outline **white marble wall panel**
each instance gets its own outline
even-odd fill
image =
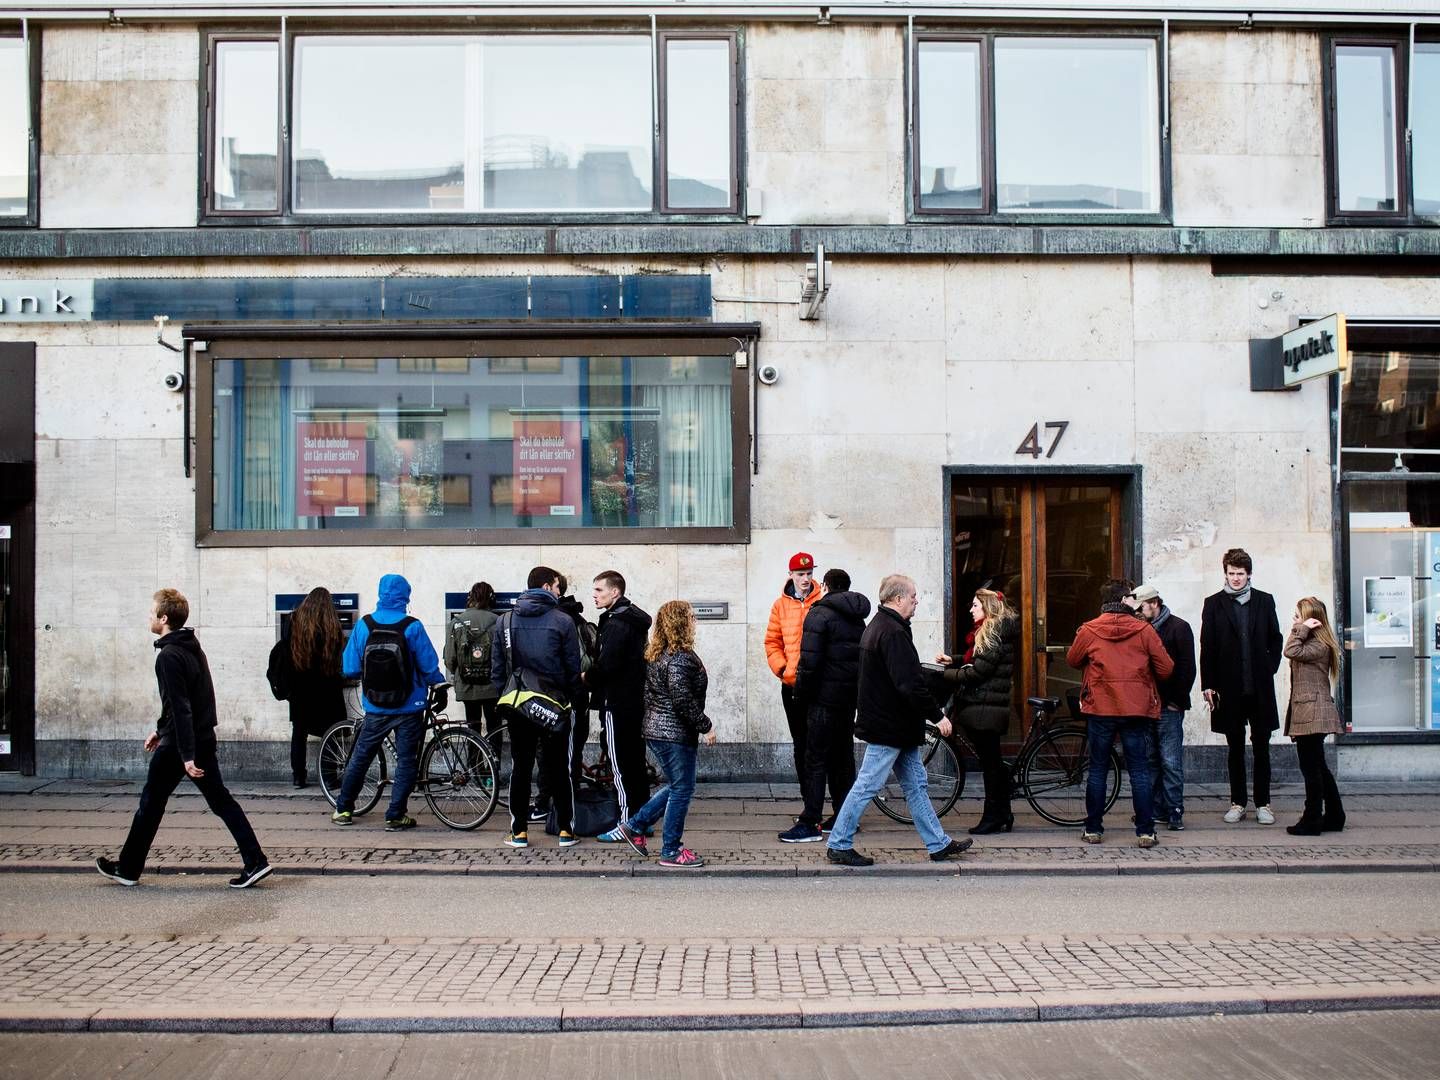
[[[1249,393],[1249,346],[1243,341],[1213,343],[1175,342],[1144,342],[1136,344],[1134,421],[1137,431],[1160,433],[1178,431],[1211,432],[1328,430],[1329,414],[1327,390],[1324,380],[1316,380],[1293,392]]]
[[[744,624],[747,620],[746,574],[747,546],[736,545],[684,545],[677,548],[677,598],[692,602],[721,600],[729,603],[729,623]],[[732,673],[738,678],[743,672]]]
[[[271,551],[263,548],[207,548],[200,551],[200,587],[198,626],[221,628],[270,628],[273,636],[273,599],[268,590],[268,561]],[[325,549],[329,558],[334,559],[334,549]],[[191,595],[192,617],[197,598]]]
[[[50,24],[44,27],[42,77],[47,82],[96,82],[195,81],[199,75],[199,50],[197,29],[192,26],[126,26],[122,27],[66,26]]]
[[[115,501],[115,526],[118,533],[137,532],[148,534],[187,534],[193,541],[195,497],[194,480],[184,476],[182,439],[122,439],[116,443]]]
[[[708,680],[706,711],[713,724],[720,742],[743,742],[746,738],[746,661],[748,629],[744,624],[728,623],[698,623],[695,648],[706,668]]]
[[[53,626],[38,633],[36,640],[37,700],[37,738],[101,739],[111,737],[115,678],[115,634],[109,627],[77,626]]]
[[[180,357],[155,346],[153,326],[146,345],[95,345],[73,344],[40,345],[36,351],[36,434],[41,439],[174,439],[178,441],[182,429],[183,395],[165,389],[162,382],[166,373],[180,369]],[[85,336],[87,324],[74,324],[74,338]],[[27,325],[26,339],[33,337]]]
[[[774,365],[781,376],[775,385],[759,387],[762,428],[766,435],[838,433],[879,434],[939,433],[944,430],[945,351],[942,342],[831,342],[765,344],[762,363]]]
[[[117,443],[99,439],[72,440],[38,440],[36,450],[36,506],[37,530],[42,536],[49,532],[71,533],[86,537],[106,536],[115,529],[115,488]]]

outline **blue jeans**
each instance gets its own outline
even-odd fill
[[[1154,833],[1153,793],[1148,760],[1149,718],[1087,715],[1090,752],[1090,764],[1087,782],[1085,832],[1101,834],[1104,830],[1103,817],[1110,756],[1117,733],[1121,741],[1132,791],[1136,836]]]
[[[952,842],[940,823],[929,800],[927,779],[920,746],[901,749],[872,743],[867,745],[858,775],[838,814],[828,842],[828,848],[847,851],[853,847],[853,838],[864,810],[882,787],[893,769],[903,789],[912,820],[927,849],[932,853],[944,850]]]
[[[664,815],[661,857],[672,857],[680,853],[686,815],[695,790],[698,747],[652,739],[645,742],[659,762],[668,783],[652,796],[624,825],[633,832],[644,832]]]
[[[1174,822],[1183,820],[1184,766],[1183,729],[1184,712],[1162,709],[1159,720],[1151,721],[1149,764],[1153,779],[1153,805],[1156,818]]]
[[[366,771],[375,757],[381,750],[383,738],[394,730],[396,762],[391,798],[385,820],[393,820],[406,815],[408,800],[416,781],[419,753],[425,730],[424,711],[404,714],[380,714],[367,711],[344,775],[336,805],[337,811],[352,811]]]

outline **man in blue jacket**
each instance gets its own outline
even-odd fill
[[[520,594],[513,611],[501,617],[492,651],[492,682],[503,690],[510,676],[512,652],[514,666],[535,676],[550,695],[571,704],[582,695],[580,644],[574,620],[559,608],[561,573],[547,566],[537,566],[529,572],[526,590]],[[513,829],[504,842],[515,849],[528,847],[527,819],[531,793],[531,775],[537,751],[543,742],[541,765],[559,826],[558,845],[563,848],[579,844],[574,831],[574,798],[571,759],[570,723],[558,732],[545,732],[530,722],[512,715],[508,722],[512,751],[512,765],[509,797]]]
[[[352,824],[355,799],[367,771],[388,733],[395,732],[396,771],[386,821],[387,832],[414,828],[417,821],[407,814],[408,798],[416,782],[419,753],[425,730],[425,707],[429,686],[445,682],[436,653],[420,621],[406,614],[412,587],[402,575],[388,574],[380,578],[376,610],[355,626],[343,654],[342,669],[346,678],[361,678],[365,718],[345,773],[331,822],[344,826]],[[438,692],[438,709],[443,710],[447,702],[445,691]]]

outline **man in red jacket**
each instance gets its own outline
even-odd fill
[[[1148,734],[1151,723],[1159,718],[1161,705],[1157,683],[1173,674],[1174,664],[1155,630],[1125,602],[1134,586],[1126,580],[1110,580],[1101,589],[1101,614],[1080,627],[1066,657],[1070,667],[1082,670],[1081,711],[1089,725],[1090,764],[1087,786],[1084,843],[1100,844],[1103,836],[1103,818],[1109,758],[1117,733],[1121,739],[1130,779],[1139,847],[1150,848],[1157,844],[1153,816],[1153,792],[1148,760]]]

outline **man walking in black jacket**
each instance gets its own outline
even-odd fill
[[[868,743],[858,776],[842,806],[829,839],[827,857],[832,863],[860,867],[873,865],[874,860],[853,850],[853,838],[863,812],[893,769],[904,790],[911,817],[934,862],[958,856],[972,845],[972,840],[955,841],[946,834],[929,800],[925,767],[921,759],[927,721],[935,723],[942,737],[950,735],[951,725],[928,690],[913,639],[910,621],[919,603],[913,580],[895,573],[882,580],[879,591],[880,608],[863,633],[860,644],[857,735]]]
[[[1190,694],[1196,675],[1195,646],[1193,633],[1189,624],[1171,612],[1155,586],[1147,584],[1137,587],[1132,595],[1142,616],[1150,622],[1175,665],[1174,674],[1156,683],[1160,698],[1160,718],[1152,723],[1149,756],[1151,773],[1154,778],[1154,815],[1156,821],[1166,820],[1171,831],[1183,831],[1184,795],[1184,717],[1190,706]]]
[[[652,618],[625,596],[626,581],[617,570],[605,570],[593,579],[592,599],[601,614],[598,621],[599,636],[598,655],[584,678],[595,708],[599,714],[613,772],[621,822],[630,820],[651,798],[643,730],[646,665],[644,653]],[[601,842],[625,842],[617,829],[597,837]]]
[[[262,850],[247,817],[223,783],[217,758],[215,693],[208,663],[192,629],[185,626],[190,611],[187,599],[174,588],[156,591],[149,618],[150,633],[157,635],[155,671],[163,709],[157,727],[144,741],[144,750],[152,756],[141,799],[118,862],[103,856],[96,858],[96,868],[104,876],[129,887],[138,884],[149,851],[166,810],[168,799],[187,774],[203,795],[210,810],[226,824],[244,861],[240,874],[228,881],[231,888],[247,888],[269,875],[272,869]]]
[[[806,709],[806,740],[802,789],[803,811],[794,826],[778,836],[785,843],[819,842],[834,824],[835,816],[821,823],[826,785],[828,779],[832,808],[837,815],[855,781],[854,722],[858,690],[860,641],[872,606],[864,595],[850,591],[851,579],[843,569],[832,569],[823,576],[823,596],[809,609],[804,619],[794,693]]]

